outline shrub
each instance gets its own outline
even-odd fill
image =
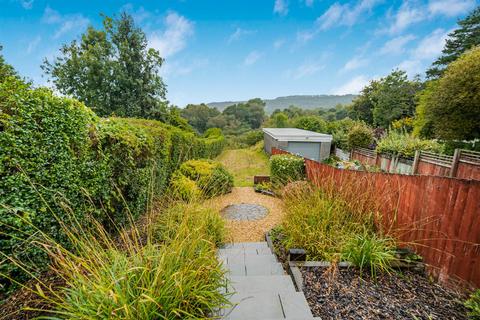
[[[303,158],[291,155],[285,154],[280,155],[275,155],[270,158],[270,164],[271,182],[274,187],[279,187],[285,185],[289,182],[299,180],[303,180],[305,177],[305,167]]]
[[[315,116],[304,116],[297,118],[294,122],[294,127],[297,128],[312,131],[321,133],[325,133],[327,130],[327,123],[322,118]]]
[[[437,141],[433,140],[423,140],[408,133],[394,130],[390,130],[388,134],[381,140],[379,142],[376,149],[376,153],[380,153],[394,155],[398,155],[405,158],[412,158],[414,155],[416,150],[435,152],[439,153],[442,152],[443,148]]]
[[[347,135],[347,142],[349,149],[360,147],[366,148],[370,146],[373,141],[373,131],[365,124],[360,123],[351,127]]]
[[[242,139],[247,146],[252,146],[263,140],[264,134],[263,136],[263,131],[259,130],[252,130],[254,131],[250,131],[244,135],[243,139]]]
[[[362,234],[355,235],[348,240],[343,248],[342,256],[345,260],[349,261],[362,270],[366,269],[370,272],[372,277],[376,277],[379,272],[389,272],[391,269],[391,263],[395,258],[395,250],[394,241],[389,238],[382,238],[371,232],[366,231]]]
[[[233,186],[233,177],[220,163],[209,160],[191,160],[182,164],[174,175],[174,177],[181,175],[195,182],[198,189],[204,197],[209,198],[230,192]]]
[[[469,299],[465,302],[465,306],[470,310],[468,314],[471,319],[475,319],[476,320],[480,319],[480,289],[478,289],[473,293],[472,293]]]
[[[283,195],[286,212],[282,224],[286,236],[284,242],[287,249],[292,247],[303,248],[306,250],[309,259],[331,261],[338,259],[343,251],[345,244],[352,235],[359,234],[363,232],[365,228],[368,230],[373,230],[373,223],[372,214],[368,212],[353,212],[346,202],[339,198],[328,194],[322,190],[305,184],[299,184],[293,187],[287,186],[284,190]]]
[[[180,199],[187,202],[193,201],[201,196],[201,191],[198,187],[196,183],[182,174],[178,173],[173,175],[172,174],[171,183],[171,191],[173,198]]]
[[[71,251],[48,239],[42,244],[57,267],[52,270],[66,282],[58,293],[46,285],[37,287],[37,294],[54,308],[49,313],[63,318],[78,319],[84,318],[151,319],[160,319],[207,318],[217,309],[228,302],[220,290],[225,284],[224,273],[216,256],[216,244],[223,240],[223,220],[217,212],[209,211],[194,205],[176,205],[160,215],[149,227],[146,240],[140,241],[138,229],[122,230],[119,243],[113,241],[107,231],[97,224],[91,229],[81,230],[65,224],[62,226],[71,239],[76,250]]]

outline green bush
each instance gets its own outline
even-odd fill
[[[283,154],[281,155],[275,155],[270,158],[270,164],[271,182],[274,187],[280,187],[292,181],[301,180],[305,179],[305,166],[303,158],[292,155]]]
[[[348,149],[352,149],[358,147],[367,148],[372,144],[373,140],[373,132],[366,124],[358,123],[351,127],[347,135],[347,139]]]
[[[469,299],[465,302],[465,306],[470,310],[468,314],[471,319],[479,320],[480,318],[480,289],[477,289],[476,291],[472,293]]]
[[[195,183],[204,198],[209,198],[230,192],[233,186],[233,177],[221,164],[221,163],[209,160],[190,160],[183,163],[175,173],[173,176],[175,180],[182,179],[182,180],[189,179]],[[183,176],[186,178],[179,178],[179,176]],[[173,183],[177,183],[174,180]]]
[[[264,136],[263,131],[259,130],[252,130],[254,131],[250,131],[244,135],[243,139],[242,139],[247,146],[252,146],[259,142],[260,141],[262,141]]]
[[[196,182],[185,176],[182,174],[178,173],[172,175],[171,180],[171,188],[172,196],[176,199],[180,199],[187,202],[193,201],[201,196],[201,191],[197,185]]]
[[[342,252],[343,259],[349,261],[362,270],[366,269],[370,272],[372,277],[376,277],[379,272],[389,272],[391,269],[391,264],[394,259],[395,261],[395,247],[393,239],[380,237],[371,232],[366,231],[362,234],[355,235],[348,240],[343,248],[343,254]]]
[[[72,99],[57,97],[46,89],[34,89],[14,76],[0,80],[0,206],[0,252],[9,259],[25,261],[30,269],[40,272],[48,266],[49,259],[42,251],[31,245],[35,239],[33,225],[67,247],[68,240],[59,225],[67,211],[80,221],[87,215],[91,214],[110,231],[129,220],[127,213],[134,218],[144,212],[148,203],[152,198],[163,194],[172,172],[185,160],[201,157],[213,157],[219,154],[225,144],[224,136],[200,138],[191,133],[151,120],[115,118],[101,119],[81,103]],[[23,282],[28,278],[27,274],[9,260],[4,260],[0,265],[0,292],[12,291],[12,280]]]
[[[294,127],[297,128],[310,131],[322,133],[326,133],[327,129],[327,125],[326,121],[319,117],[315,116],[302,116],[295,119],[294,123]]]
[[[379,141],[376,150],[377,153],[382,154],[398,155],[405,158],[412,158],[414,155],[416,150],[427,151],[431,152],[440,153],[444,150],[441,144],[434,140],[425,140],[415,137],[411,134],[404,132],[394,130],[390,130],[385,138]]]

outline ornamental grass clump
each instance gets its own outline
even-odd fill
[[[71,223],[62,225],[74,248],[70,251],[43,234],[44,240],[38,243],[52,260],[52,269],[55,275],[61,279],[63,284],[53,289],[47,283],[40,283],[32,290],[49,304],[50,308],[46,313],[50,319],[168,319],[207,318],[222,306],[229,302],[219,289],[225,285],[224,272],[216,257],[216,245],[223,241],[223,221],[217,212],[205,210],[193,204],[175,204],[157,217],[152,217],[146,230],[133,229],[120,231],[118,238],[114,239],[98,222],[91,221],[92,228],[86,229],[72,228]]]
[[[341,256],[344,247],[352,235],[361,234],[366,229],[373,232],[374,228],[373,213],[365,211],[356,211],[351,209],[347,202],[336,196],[314,187],[305,182],[296,182],[294,186],[288,185],[284,190],[283,194],[286,212],[282,225],[285,231],[284,245],[288,248],[303,248],[307,251],[308,259],[314,260],[335,261]]]

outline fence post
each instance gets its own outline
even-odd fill
[[[459,161],[461,153],[461,149],[456,148],[454,154],[450,170],[450,177],[456,177]]]
[[[414,159],[412,167],[412,175],[413,175],[417,174],[419,162],[420,160],[421,151],[416,149]]]

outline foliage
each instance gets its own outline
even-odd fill
[[[355,211],[335,193],[331,194],[323,190],[314,187],[305,182],[296,182],[285,187],[283,194],[286,211],[282,224],[285,234],[284,244],[286,248],[304,248],[307,252],[308,259],[314,260],[333,261],[339,259],[346,244],[352,236],[362,234],[364,230],[373,231],[373,218],[371,213],[362,211]]]
[[[221,163],[208,160],[190,160],[183,163],[173,175],[174,180],[172,180],[175,186],[179,184],[176,180],[182,179],[185,183],[186,180],[178,176],[183,176],[195,182],[197,188],[204,197],[209,198],[230,192],[233,185],[233,176],[225,169]],[[187,190],[186,193],[196,193],[196,191]]]
[[[375,94],[379,85],[379,82],[373,79],[368,85],[363,88],[359,96],[354,99],[351,106],[351,110],[350,114],[351,118],[358,120],[364,121],[368,124],[373,125],[373,111],[377,98]]]
[[[285,113],[281,112],[279,112],[274,114],[273,114],[271,118],[271,125],[269,126],[276,128],[284,128],[288,127],[288,122],[289,118],[288,117]]]
[[[366,148],[372,144],[373,140],[373,134],[372,130],[366,125],[362,123],[358,123],[351,127],[348,133],[347,137],[347,141],[349,149],[357,147],[361,147]]]
[[[406,117],[401,119],[393,121],[391,127],[395,130],[403,130],[408,132],[412,132],[413,128],[414,121],[413,117]]]
[[[265,115],[264,108],[266,103],[259,98],[249,100],[245,103],[241,103],[229,106],[222,113],[227,116],[229,115],[233,116],[238,120],[243,123],[247,124],[250,128],[255,129],[259,128],[263,122]]]
[[[352,127],[357,123],[349,118],[347,118],[337,121],[333,121],[328,123],[328,133],[332,134],[333,138],[333,142],[336,147],[345,150],[349,150],[348,139],[348,133]]]
[[[201,191],[197,185],[196,182],[182,174],[177,173],[172,175],[170,183],[171,187],[171,194],[175,199],[179,199],[186,202],[190,202],[200,198],[201,194]]]
[[[312,131],[321,133],[325,133],[327,130],[327,125],[325,121],[319,117],[313,116],[303,116],[296,119],[295,119],[294,123],[294,127],[297,128]]]
[[[390,125],[392,121],[413,115],[415,110],[416,102],[415,95],[422,89],[422,85],[418,78],[412,81],[408,80],[406,72],[399,70],[394,70],[393,72],[378,81],[373,92],[373,102],[374,100],[373,116],[374,124],[384,128],[386,128]]]
[[[419,105],[417,109],[418,117],[416,124],[415,133],[427,136],[430,134],[437,138],[448,140],[468,140],[480,137],[480,46],[463,54],[457,61],[450,63],[444,72],[442,77],[430,83],[427,88],[421,95]]]
[[[414,136],[404,131],[390,130],[386,136],[381,140],[379,142],[376,149],[376,153],[383,154],[398,155],[405,158],[412,158],[414,155],[416,150],[428,151],[431,152],[441,153],[443,149],[442,145],[434,140],[424,140]]]
[[[197,105],[189,104],[181,111],[181,115],[186,119],[191,126],[197,130],[197,132],[202,133],[207,130],[207,124],[209,119],[219,115],[221,113],[215,108],[211,108],[204,104]]]
[[[342,250],[342,258],[349,261],[362,270],[366,269],[370,272],[372,277],[376,277],[379,272],[389,272],[391,269],[391,264],[395,259],[395,243],[393,239],[380,237],[374,233],[366,231],[356,235],[347,240]]]
[[[171,172],[182,162],[191,158],[215,156],[221,152],[225,142],[223,136],[200,138],[195,135],[153,120],[119,118],[99,119],[92,111],[76,100],[56,97],[47,89],[33,89],[16,77],[7,77],[0,84],[0,167],[0,249],[1,253],[9,258],[24,261],[31,267],[41,272],[48,264],[48,258],[31,243],[35,241],[33,225],[68,248],[67,238],[57,222],[69,212],[82,222],[85,215],[91,214],[109,230],[128,221],[128,216],[136,217],[144,212],[152,196],[162,196]],[[0,267],[2,291],[12,290],[12,278],[20,282],[29,277],[11,261],[2,261]]]
[[[242,139],[247,146],[252,146],[256,144],[260,141],[263,141],[264,135],[262,130],[253,130],[255,131],[251,131],[247,132],[242,138],[244,139]]]
[[[3,79],[5,79],[8,77],[16,77],[17,75],[13,67],[5,62],[3,55],[2,56],[1,52],[3,48],[0,44],[0,82],[3,82]]]
[[[216,257],[216,246],[223,241],[224,229],[223,221],[218,213],[193,205],[175,205],[164,212],[148,226],[144,237],[139,229],[121,230],[119,241],[114,241],[107,231],[98,224],[91,228],[82,230],[79,225],[62,225],[63,231],[67,234],[74,246],[74,251],[65,248],[47,237],[41,244],[54,262],[53,272],[66,281],[61,292],[56,292],[46,284],[36,287],[36,293],[53,307],[49,314],[63,318],[79,319],[83,318],[160,319],[206,318],[228,301],[220,290],[225,284],[224,273]]]
[[[426,73],[428,78],[434,79],[442,76],[447,66],[454,61],[465,52],[476,46],[480,46],[480,7],[477,7],[466,17],[458,22],[459,27],[448,35],[441,55],[432,65],[430,69],[428,69]]]
[[[270,157],[270,165],[271,181],[273,186],[277,187],[285,185],[290,182],[298,180],[303,180],[305,177],[305,166],[303,158],[291,155],[285,154],[280,155],[274,155]]]
[[[99,116],[110,116],[154,118],[167,123],[168,112],[165,100],[166,88],[158,72],[163,62],[158,51],[147,48],[148,44],[147,38],[144,32],[136,26],[132,17],[126,13],[122,13],[119,19],[103,18],[103,29],[98,30],[90,26],[79,42],[75,40],[61,48],[61,56],[51,61],[45,60],[43,67],[44,71],[50,75],[57,90],[66,95],[72,96],[83,102],[94,110]]]
[[[468,314],[471,319],[475,319],[476,320],[480,319],[480,289],[477,289],[476,291],[472,293],[469,299],[465,302],[465,306],[470,310]]]

